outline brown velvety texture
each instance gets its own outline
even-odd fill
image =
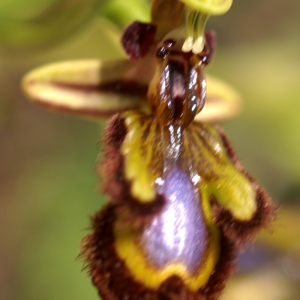
[[[242,222],[234,219],[230,212],[220,207],[212,198],[213,209],[216,223],[221,227],[226,237],[233,241],[236,246],[241,250],[245,247],[247,243],[252,242],[257,232],[262,229],[267,229],[270,222],[274,220],[276,215],[277,207],[273,205],[269,196],[267,193],[240,163],[224,131],[219,128],[218,129],[219,134],[227,151],[229,158],[238,170],[242,173],[251,181],[256,193],[257,210],[251,220]]]
[[[196,292],[189,290],[178,276],[171,276],[156,289],[150,289],[134,278],[124,261],[119,258],[115,248],[115,241],[113,229],[117,216],[125,216],[124,225],[128,224],[141,228],[164,206],[164,197],[158,194],[155,201],[149,204],[142,204],[130,194],[130,183],[124,177],[123,158],[120,149],[128,132],[125,122],[125,118],[121,115],[116,115],[112,119],[106,129],[104,139],[105,144],[104,151],[104,159],[97,168],[103,179],[103,191],[111,196],[110,203],[92,218],[92,233],[83,240],[83,254],[93,282],[103,300],[189,300],[217,300],[225,286],[229,278],[235,270],[236,258],[236,252],[242,250],[247,243],[251,242],[259,229],[265,228],[274,217],[275,208],[272,204],[267,194],[244,168],[240,164],[224,132],[218,128],[219,133],[230,159],[237,169],[243,173],[251,181],[256,192],[257,210],[251,220],[243,222],[235,220],[230,212],[218,205],[212,197],[211,202],[215,222],[218,226],[220,231],[220,257],[207,283]]]
[[[122,144],[127,133],[124,116],[116,115],[111,120],[105,132],[104,141],[105,146],[103,150],[104,158],[101,164],[97,168],[98,171],[102,180],[102,190],[111,196],[111,201],[119,204],[119,208],[122,210],[124,215],[125,210],[130,222],[136,222],[138,226],[140,222],[146,221],[162,209],[164,202],[162,195],[157,195],[156,199],[153,202],[142,204],[130,194],[130,183],[124,178],[123,156],[120,151]]]
[[[189,290],[178,276],[172,276],[159,286],[157,290],[150,289],[144,286],[142,282],[137,282],[133,277],[123,261],[118,256],[115,250],[114,245],[113,225],[117,214],[117,205],[109,204],[92,218],[92,225],[93,233],[87,236],[83,241],[83,254],[93,282],[103,300],[124,300],[122,299],[138,300],[217,300],[221,292],[224,288],[228,278],[234,270],[234,249],[233,245],[229,240],[222,238],[221,243],[221,255],[213,273],[206,285],[197,292],[193,292]]]

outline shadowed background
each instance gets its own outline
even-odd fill
[[[94,171],[95,160],[102,144],[98,143],[104,125],[66,115],[49,112],[33,105],[26,100],[19,87],[22,75],[37,66],[56,61],[89,58],[113,59],[124,56],[118,41],[122,27],[134,18],[147,20],[147,3],[142,0],[131,1],[111,0],[2,0],[0,6],[0,229],[0,299],[11,300],[64,300],[99,299],[85,271],[81,272],[83,262],[78,258],[80,241],[88,232],[89,216],[95,213],[105,201],[105,197],[97,193],[97,177]],[[213,63],[208,72],[227,81],[239,91],[244,100],[244,110],[239,117],[223,125],[244,165],[269,190],[275,202],[281,204],[280,212],[271,233],[262,234],[252,252],[248,251],[242,256],[239,266],[239,273],[232,279],[222,298],[226,300],[297,300],[300,296],[300,209],[300,131],[300,83],[300,51],[299,22],[300,4],[297,0],[254,0],[250,1],[235,1],[231,10],[224,16],[210,18],[207,27],[217,30],[218,48]]]

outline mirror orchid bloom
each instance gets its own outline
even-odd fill
[[[245,247],[260,229],[266,227],[272,219],[275,210],[267,193],[241,165],[225,133],[217,126],[203,122],[219,120],[238,112],[238,95],[230,88],[213,78],[204,76],[205,68],[212,59],[215,46],[215,34],[203,31],[209,15],[224,13],[229,9],[232,1],[170,0],[152,0],[151,5],[151,23],[132,22],[124,31],[121,40],[125,51],[131,59],[113,62],[86,61],[55,64],[34,71],[25,77],[23,85],[28,95],[36,102],[50,108],[95,117],[112,116],[104,132],[103,160],[98,163],[97,169],[101,177],[103,191],[110,196],[109,202],[92,219],[92,232],[83,241],[82,250],[91,278],[103,300],[131,299],[166,300],[178,299],[213,300],[218,299],[235,267],[236,253]]]

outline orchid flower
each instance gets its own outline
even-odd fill
[[[93,282],[103,300],[174,299],[213,300],[218,299],[235,267],[236,253],[241,250],[251,241],[259,229],[266,227],[272,218],[275,210],[267,193],[240,164],[224,132],[217,126],[206,123],[226,118],[238,112],[238,95],[225,84],[211,77],[204,78],[204,69],[212,59],[215,46],[215,34],[204,31],[208,16],[225,13],[233,2],[229,0],[151,0],[151,22],[147,24],[136,21],[126,27],[121,38],[122,45],[130,59],[110,62],[92,61],[70,62],[55,64],[32,71],[24,78],[23,87],[33,101],[49,108],[97,118],[114,115],[105,128],[103,158],[96,167],[102,179],[103,191],[110,196],[109,203],[92,218],[92,232],[83,241],[83,254]]]

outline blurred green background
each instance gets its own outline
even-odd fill
[[[123,26],[133,18],[148,20],[147,2],[142,0],[101,0],[1,0],[0,7],[0,224],[0,300],[66,300],[99,299],[82,266],[82,261],[78,258],[80,240],[88,233],[89,217],[99,209],[106,199],[97,192],[97,177],[94,171],[95,160],[102,145],[98,143],[104,125],[66,115],[55,114],[35,106],[27,101],[20,90],[20,80],[23,74],[37,66],[56,61],[87,58],[111,59],[124,56],[119,44],[119,35]],[[235,87],[244,98],[244,111],[239,117],[222,125],[226,130],[243,163],[270,192],[275,202],[281,205],[279,215],[270,232],[262,234],[256,247],[242,256],[238,274],[234,276],[222,298],[226,300],[296,300],[300,298],[300,158],[300,54],[300,4],[298,0],[254,0],[250,1],[236,1],[228,14],[209,19],[208,27],[216,30],[218,34],[218,49],[209,73],[221,77]]]

